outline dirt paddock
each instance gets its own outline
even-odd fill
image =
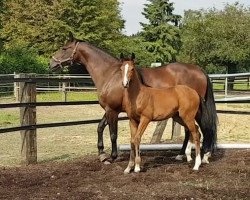
[[[143,166],[143,172],[137,174],[133,173],[126,175],[122,174],[128,162],[128,153],[121,154],[115,163],[108,165],[101,164],[96,155],[91,155],[69,162],[51,162],[29,166],[6,168],[0,167],[0,199],[9,199],[13,200],[34,199],[91,199],[95,200],[100,199],[141,199],[145,200],[150,199],[240,199],[250,199],[250,150],[244,150],[218,150],[211,160],[210,164],[202,165],[199,172],[192,171],[193,164],[174,160],[173,157],[177,155],[176,151],[154,152],[142,152]]]

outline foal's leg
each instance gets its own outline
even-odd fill
[[[112,161],[116,159],[118,155],[117,150],[117,135],[118,119],[118,113],[116,111],[112,110],[108,110],[107,112],[106,110],[106,116],[109,127],[111,141],[112,145],[112,149],[111,156]]]
[[[134,142],[133,140],[135,147],[135,167],[134,172],[140,172],[140,168],[141,160],[139,146],[140,146],[141,138],[150,121],[148,118],[142,116],[140,120],[140,123],[138,127],[137,132],[134,138]]]
[[[97,131],[98,133],[98,141],[97,145],[98,149],[98,154],[101,162],[104,162],[107,158],[104,151],[103,136],[103,132],[105,128],[107,125],[107,120],[105,114],[104,115],[102,119],[98,125]]]
[[[195,144],[195,153],[196,151],[195,165],[193,169],[194,170],[198,170],[199,167],[201,163],[200,146],[200,136],[198,131],[198,127],[195,125],[195,121],[193,120],[188,120],[190,121],[186,121],[186,124],[191,133],[193,141]],[[191,147],[188,145],[192,145],[191,144],[190,140],[189,140],[186,150],[187,159],[190,159],[191,155]]]
[[[124,171],[125,175],[126,174],[130,173],[131,169],[134,167],[135,163],[135,146],[133,142],[133,138],[134,138],[137,131],[138,125],[138,123],[132,120],[129,121],[130,126],[131,138],[131,143],[130,158],[127,168]]]

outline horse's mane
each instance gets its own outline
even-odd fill
[[[144,79],[143,76],[141,68],[137,67],[136,68],[138,76],[141,81],[142,84],[147,87],[152,87],[150,86],[147,84],[146,84]]]
[[[111,55],[113,54],[106,52],[108,51],[101,48],[94,46],[96,45],[91,44],[88,42],[81,40],[78,39],[76,40],[86,45],[91,49],[93,49],[96,53],[97,51],[97,54],[110,60],[118,61],[118,59],[114,56]]]

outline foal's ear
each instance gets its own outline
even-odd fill
[[[136,54],[132,53],[131,58],[131,60],[134,60],[135,59],[135,55]]]
[[[75,39],[72,32],[69,32],[69,41],[73,42]]]
[[[124,54],[122,52],[120,55],[120,60],[123,61],[124,59]]]

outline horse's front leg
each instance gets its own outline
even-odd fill
[[[140,166],[141,162],[140,151],[139,147],[140,147],[141,138],[150,121],[148,118],[142,116],[140,119],[140,122],[138,127],[137,132],[134,138],[134,142],[133,140],[135,147],[135,167],[134,172],[140,172]]]
[[[129,172],[131,171],[133,167],[134,169],[135,161],[135,146],[133,142],[133,138],[134,138],[137,131],[138,125],[139,124],[135,121],[131,119],[129,122],[130,127],[131,141],[130,141],[131,143],[130,158],[127,168],[124,171],[125,174],[131,173]]]
[[[107,121],[105,113],[104,116],[103,116],[101,121],[99,122],[97,130],[98,136],[98,141],[97,145],[98,149],[98,154],[101,162],[105,162],[108,158],[104,151],[103,135],[104,130],[107,125]]]
[[[118,120],[118,115],[119,113],[115,111],[111,110],[108,110],[106,113],[107,122],[109,126],[110,136],[112,147],[111,157],[111,161],[113,161],[117,158],[118,154],[117,149],[117,136]]]

